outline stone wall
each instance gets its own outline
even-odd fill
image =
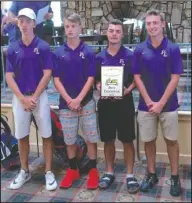
[[[140,2],[128,1],[61,1],[61,14],[62,20],[65,13],[70,12],[76,12],[80,14],[82,18],[83,31],[85,34],[87,29],[92,29],[97,30],[97,32],[101,34],[105,33],[107,27],[108,21],[114,18],[133,18],[142,19],[146,11],[153,8],[158,9],[165,14],[165,18],[167,22],[171,22],[173,27],[173,34],[176,42],[191,42],[191,1],[180,1],[182,2],[172,1],[169,2],[165,1],[151,1],[153,2],[145,1]]]

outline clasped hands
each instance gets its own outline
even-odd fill
[[[164,106],[164,104],[163,104],[159,101],[160,102],[155,102],[151,101],[146,104],[148,108],[150,113],[153,115],[159,115],[161,112]]]

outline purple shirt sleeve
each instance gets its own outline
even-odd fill
[[[46,47],[45,45],[41,51],[41,56],[43,64],[43,68],[44,70],[49,69],[51,69],[52,71],[53,67],[53,53],[51,51],[49,46],[47,44]]]
[[[14,72],[14,69],[16,64],[14,62],[14,52],[12,48],[13,47],[8,47],[7,51],[6,62],[6,72]]]
[[[131,70],[132,74],[140,74],[141,72],[141,48],[140,50],[137,46],[135,50],[134,49],[133,57],[132,66]]]
[[[17,16],[18,14],[18,9],[17,2],[16,1],[12,1],[12,4],[9,10],[10,11]]]
[[[170,53],[171,55],[171,73],[174,74],[181,74],[183,73],[183,69],[182,58],[179,47],[177,46],[176,45],[173,49],[172,48]]]

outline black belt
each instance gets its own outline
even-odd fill
[[[29,93],[24,93],[24,95],[29,96],[33,95],[35,93],[33,92],[27,92]]]

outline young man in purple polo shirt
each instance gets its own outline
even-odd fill
[[[46,190],[55,190],[57,186],[54,174],[51,171],[53,150],[52,149],[52,140],[51,136],[52,132],[51,125],[50,109],[48,101],[48,96],[45,90],[47,86],[51,76],[53,66],[52,55],[48,44],[44,41],[35,36],[33,30],[36,25],[36,16],[33,10],[26,8],[19,11],[18,18],[18,25],[22,35],[22,39],[17,41],[9,46],[7,51],[6,74],[7,85],[13,90],[13,110],[15,126],[15,136],[18,140],[21,165],[21,169],[18,175],[10,185],[11,190],[20,188],[23,184],[31,179],[31,175],[28,168],[29,140],[29,136],[31,119],[31,115],[34,115],[38,126],[39,132],[43,139],[43,149],[45,160],[45,170]]]
[[[105,189],[109,187],[113,182],[115,178],[114,173],[115,148],[115,144],[116,136],[117,135],[119,140],[122,142],[124,149],[124,158],[126,166],[127,172],[126,181],[127,189],[129,193],[136,193],[139,189],[139,185],[136,178],[134,177],[133,170],[135,158],[135,151],[133,141],[135,138],[135,129],[134,122],[135,110],[133,101],[132,90],[135,86],[133,80],[133,76],[131,73],[131,69],[133,53],[128,49],[121,45],[121,41],[123,36],[123,23],[119,20],[114,20],[109,23],[107,33],[108,43],[108,47],[101,52],[97,56],[97,69],[96,86],[100,93],[101,83],[101,68],[104,68],[104,66],[120,66],[124,69],[123,82],[124,93],[123,98],[101,97],[98,102],[98,114],[100,133],[101,141],[104,142],[104,149],[106,164],[106,172],[100,180],[99,185],[100,189]]]
[[[178,84],[180,76],[183,72],[182,59],[180,52],[179,47],[167,39],[163,34],[163,29],[165,26],[164,16],[158,11],[152,10],[146,13],[145,22],[147,31],[149,36],[146,41],[137,46],[134,52],[133,70],[135,81],[140,93],[140,97],[138,109],[139,110],[138,114],[139,130],[141,139],[145,144],[145,151],[147,159],[148,173],[146,178],[141,185],[140,190],[146,192],[150,190],[158,180],[155,170],[156,144],[158,120],[160,123],[163,135],[167,146],[168,157],[169,157],[171,168],[171,183],[170,194],[173,196],[179,196],[181,192],[181,186],[179,178],[179,148],[177,140],[178,138],[178,115],[177,108],[179,108],[176,88]]]
[[[72,186],[73,181],[79,179],[80,176],[77,164],[76,153],[76,146],[75,144],[79,126],[79,124],[81,125],[82,133],[86,136],[88,149],[88,155],[90,159],[90,169],[87,184],[87,189],[95,189],[98,187],[99,175],[96,167],[97,149],[97,142],[99,138],[97,126],[95,107],[95,103],[93,99],[93,85],[96,72],[95,56],[93,51],[90,47],[80,40],[79,35],[81,32],[81,23],[80,16],[75,13],[69,14],[64,18],[64,25],[67,41],[64,45],[55,50],[55,59],[56,69],[53,73],[55,86],[60,94],[59,114],[64,134],[64,140],[67,146],[67,151],[69,159],[69,167],[66,174],[60,184],[60,188],[68,188]]]

